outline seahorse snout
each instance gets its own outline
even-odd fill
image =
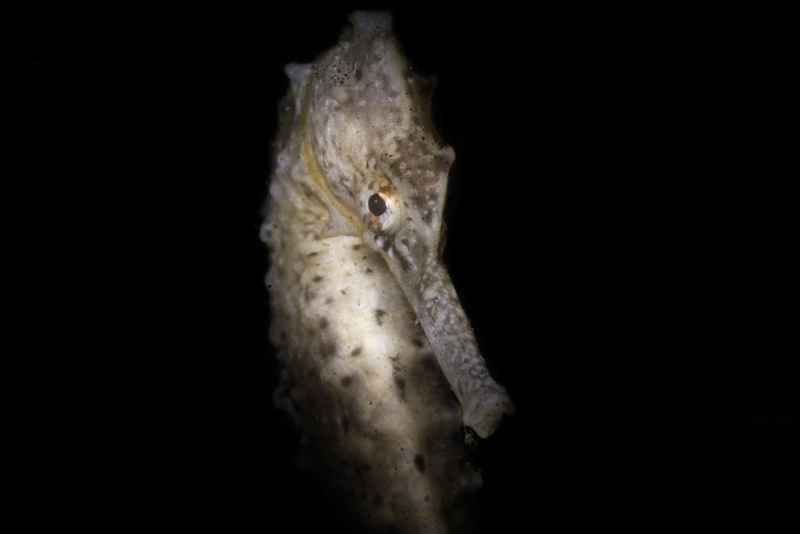
[[[462,407],[464,424],[472,428],[483,439],[493,434],[503,416],[514,412],[514,407],[505,389],[492,378],[481,355],[471,326],[458,297],[448,272],[438,257],[438,251],[412,228],[405,228],[394,236],[372,235],[373,247],[380,252],[414,310],[432,348],[441,369]]]

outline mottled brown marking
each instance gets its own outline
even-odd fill
[[[353,377],[351,376],[346,376],[341,378],[341,385],[346,388],[351,386],[353,382]]]
[[[353,357],[356,357],[360,355],[362,352],[362,348],[360,347],[356,347],[358,348],[353,349],[351,353],[352,358]]]
[[[320,347],[320,354],[323,359],[327,359],[328,357],[335,356],[337,348],[335,343],[332,341],[328,341],[323,343]]]
[[[375,318],[378,325],[381,326],[383,325],[383,319],[387,312],[381,309],[376,309],[375,312]]]
[[[325,278],[319,275],[315,275],[312,280],[314,283],[318,283],[322,281]]]
[[[398,391],[398,396],[402,402],[405,400],[405,391],[406,383],[405,379],[397,374],[394,374],[394,381],[397,387]]]
[[[430,373],[434,373],[438,375],[441,371],[435,357],[432,353],[426,353],[422,358],[420,362],[420,368],[424,371]]]
[[[420,454],[416,454],[414,457],[414,464],[416,468],[420,473],[424,473],[426,468],[426,464],[424,456]]]

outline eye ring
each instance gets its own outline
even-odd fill
[[[369,197],[368,202],[368,207],[370,212],[375,216],[379,216],[386,212],[387,208],[386,202],[380,194],[374,193]]]

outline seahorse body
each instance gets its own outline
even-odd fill
[[[323,472],[365,525],[412,533],[466,532],[470,523],[464,499],[480,485],[480,477],[467,462],[463,434],[464,423],[484,437],[492,433],[502,414],[512,411],[507,395],[489,376],[450,280],[438,257],[444,196],[453,150],[436,142],[420,80],[411,75],[391,33],[388,14],[354,13],[352,31],[313,64],[287,66],[292,87],[282,106],[281,129],[275,146],[276,156],[262,237],[270,249],[271,267],[267,278],[272,308],[271,336],[286,370],[275,401],[294,417],[305,438],[307,458],[318,472]]]

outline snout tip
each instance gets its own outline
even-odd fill
[[[483,439],[490,437],[497,429],[504,415],[513,415],[515,411],[513,403],[504,388],[496,384],[478,392],[466,408],[464,412],[464,424],[472,429]]]

